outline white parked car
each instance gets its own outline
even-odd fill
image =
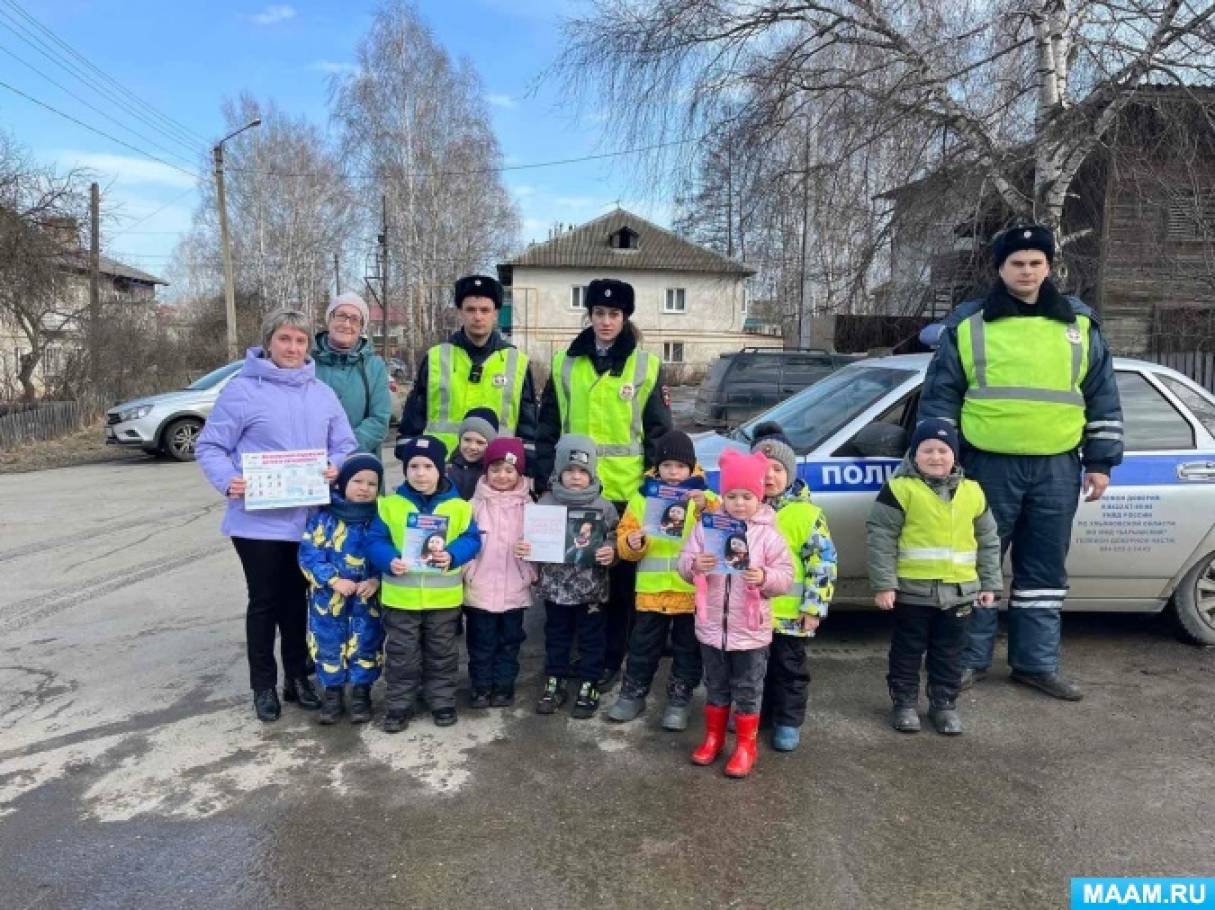
[[[198,435],[220,392],[243,365],[243,360],[221,366],[182,389],[135,399],[110,408],[106,413],[105,442],[109,444],[138,447],[151,454],[164,453],[179,461],[192,461]]]
[[[1080,502],[1068,562],[1071,591],[1064,609],[1115,612],[1157,612],[1171,606],[1185,635],[1196,643],[1215,644],[1215,396],[1174,370],[1144,361],[1114,358],[1124,415],[1125,455],[1104,498],[1096,503]],[[814,500],[824,508],[840,558],[836,602],[856,606],[873,604],[866,573],[866,516],[880,486],[898,464],[915,421],[919,395],[930,355],[918,354],[869,359],[851,364],[725,434],[702,434],[695,437],[698,456],[715,483],[718,456],[724,447],[749,447],[751,430],[762,420],[780,423],[799,456],[799,474],[810,486]]]

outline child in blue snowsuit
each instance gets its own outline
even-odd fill
[[[330,505],[317,510],[308,522],[299,551],[299,564],[309,584],[307,646],[316,666],[317,681],[324,689],[318,723],[336,724],[344,709],[344,686],[351,683],[350,722],[363,724],[371,720],[370,688],[382,671],[384,634],[378,597],[379,579],[367,560],[366,545],[371,525],[377,514],[377,498],[383,477],[382,464],[374,455],[359,453],[347,459],[334,482]]]

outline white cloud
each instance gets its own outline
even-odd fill
[[[537,191],[536,187],[525,184],[512,185],[508,184],[509,191],[517,198],[522,199],[531,197],[535,195]]]
[[[264,26],[273,25],[291,19],[296,15],[296,11],[292,6],[284,4],[273,4],[268,6],[260,12],[249,17],[253,23]]]
[[[86,168],[96,172],[103,182],[107,178],[116,179],[126,184],[150,184],[183,188],[194,187],[197,183],[196,178],[169,165],[139,157],[74,150],[63,150],[50,155],[64,166]]]
[[[330,75],[341,75],[357,73],[359,69],[358,65],[353,63],[324,60],[318,60],[309,65],[308,69]]]
[[[512,109],[517,107],[517,103],[509,94],[499,93],[490,93],[485,96],[488,103],[493,106],[508,109]]]

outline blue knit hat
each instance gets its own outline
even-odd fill
[[[956,427],[949,421],[939,418],[928,418],[920,422],[916,427],[912,435],[909,447],[909,453],[913,459],[920,444],[925,440],[934,439],[943,442],[950,447],[956,460],[959,455],[960,442]]]
[[[411,459],[418,456],[427,458],[433,462],[440,475],[444,475],[447,453],[445,444],[435,436],[424,435],[419,437],[408,437],[399,440],[394,449],[394,454],[407,469]]]
[[[332,486],[341,496],[345,497],[346,486],[353,477],[361,471],[370,470],[375,471],[381,488],[383,484],[383,465],[377,457],[368,453],[355,453],[344,462]]]

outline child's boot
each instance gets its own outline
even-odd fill
[[[661,721],[661,725],[664,730],[675,732],[681,732],[687,729],[689,718],[689,707],[691,692],[682,681],[676,680],[668,686],[668,702]]]
[[[554,676],[548,676],[546,681],[545,687],[536,705],[536,713],[544,715],[550,715],[554,713],[565,703],[567,696],[567,684],[565,680]]]
[[[514,703],[515,695],[513,686],[495,686],[490,697],[490,707],[511,707]]]
[[[785,725],[774,725],[771,740],[772,748],[777,751],[788,752],[796,750],[800,743],[800,727]]]
[[[390,709],[385,714],[383,720],[383,729],[385,733],[393,734],[403,732],[408,726],[410,718],[410,712]]]
[[[594,682],[588,681],[583,681],[580,687],[571,716],[576,719],[588,719],[596,713],[599,705],[599,691]]]
[[[470,701],[470,707],[477,709],[489,708],[491,700],[491,690],[487,687],[474,687],[471,694]]]
[[[627,677],[616,700],[607,714],[609,720],[622,723],[629,722],[637,718],[644,711],[646,698],[645,693],[631,686]]]
[[[706,704],[704,709],[705,725],[705,736],[701,745],[691,753],[691,759],[694,764],[705,766],[713,763],[720,753],[724,745],[727,719],[730,712],[730,706],[718,706]]]
[[[372,717],[370,690],[370,685],[354,685],[351,689],[351,694],[349,714],[351,724],[359,724],[368,723]]]
[[[331,725],[337,723],[344,711],[344,690],[342,686],[333,686],[324,688],[320,711],[318,717],[318,723],[322,725]]]
[[[889,690],[893,704],[890,720],[893,729],[902,733],[918,733],[921,728],[920,719],[917,712],[918,688],[910,692],[898,692],[892,686]]]
[[[759,714],[735,713],[736,738],[735,749],[725,767],[725,775],[734,778],[743,778],[750,774],[755,764],[757,756],[757,742],[759,722]]]
[[[928,714],[930,720],[938,733],[945,735],[960,735],[963,731],[955,699],[951,698],[930,686],[929,693],[930,706]]]

